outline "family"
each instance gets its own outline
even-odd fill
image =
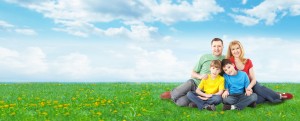
[[[279,103],[287,99],[292,99],[293,95],[290,93],[284,93],[276,92],[266,87],[259,84],[256,79],[254,71],[253,65],[250,59],[244,57],[245,52],[241,43],[235,40],[230,42],[227,53],[226,58],[222,55],[223,47],[223,40],[219,38],[214,38],[211,42],[212,53],[208,54],[202,55],[192,71],[191,79],[174,88],[173,90],[162,93],[160,96],[161,99],[171,99],[176,105],[181,106],[185,106],[198,108],[200,110],[207,109],[205,110],[215,111],[218,104],[223,103],[223,110],[241,110],[248,106],[249,107],[256,107],[256,104],[259,104],[267,102],[274,103]]]

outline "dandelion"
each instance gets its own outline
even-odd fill
[[[17,100],[20,101],[23,99],[20,97],[18,97]]]
[[[9,104],[9,107],[15,107],[17,105],[15,104]]]
[[[103,114],[100,112],[95,113],[100,116]]]
[[[15,116],[16,114],[17,113],[13,112],[9,114],[12,116]]]
[[[41,115],[45,115],[45,116],[49,114],[46,112],[42,112]]]
[[[68,116],[71,114],[68,112],[67,112],[63,115]]]
[[[0,104],[4,104],[5,103],[2,99],[2,101],[0,101]]]
[[[54,103],[52,104],[58,104],[58,101],[56,100],[52,102]]]
[[[40,102],[41,107],[44,107],[45,106],[45,102]]]
[[[222,111],[221,110],[220,114],[224,114],[226,112]]]

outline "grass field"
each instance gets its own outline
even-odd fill
[[[180,84],[178,83],[97,83],[93,84],[89,83],[5,83],[7,84],[2,83],[0,86],[0,120],[31,120],[29,121],[38,120],[46,121],[59,120],[78,120],[129,121],[134,120],[141,121],[152,120],[156,121],[165,120],[175,121],[190,120],[209,120],[218,121],[230,120],[277,121],[285,121],[299,120],[300,102],[297,94],[300,94],[300,84],[262,84],[274,90],[282,92],[290,92],[294,94],[294,98],[279,104],[269,104],[267,103],[258,105],[256,108],[250,108],[248,107],[241,111],[221,111],[222,104],[217,106],[217,111],[212,112],[204,110],[200,111],[196,108],[180,107],[176,106],[171,100],[160,100],[159,95],[163,92],[171,89]]]

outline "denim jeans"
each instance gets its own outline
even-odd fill
[[[195,91],[197,87],[197,86],[194,81],[193,79],[189,79],[189,80],[178,86],[171,91],[171,98],[176,105],[181,106],[188,106],[191,101],[187,98],[187,93],[190,91]]]
[[[210,98],[207,100],[203,100],[198,97],[199,96],[196,92],[192,91],[188,92],[187,95],[188,99],[189,99],[196,104],[199,110],[202,110],[204,106],[205,107],[207,105],[213,105],[211,104],[217,105],[221,103],[222,101],[222,97],[219,95],[214,95]]]
[[[250,96],[246,96],[243,92],[243,94],[229,95],[228,96],[228,97],[223,99],[223,103],[229,105],[227,104],[232,105],[236,106],[237,109],[242,110],[244,108],[257,100],[257,95],[254,93],[253,92]]]
[[[279,103],[283,101],[280,99],[280,95],[278,94],[274,91],[266,87],[261,85],[257,82],[253,88],[252,88],[254,93],[258,94],[257,95],[257,99],[258,98],[256,102],[258,104],[263,103],[269,101],[267,102],[275,103]]]

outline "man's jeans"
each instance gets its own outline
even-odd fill
[[[176,105],[181,106],[188,106],[191,101],[187,98],[187,93],[190,91],[195,91],[197,87],[197,85],[195,83],[193,79],[189,79],[189,80],[180,85],[172,90],[171,93],[171,98],[175,103]]]

